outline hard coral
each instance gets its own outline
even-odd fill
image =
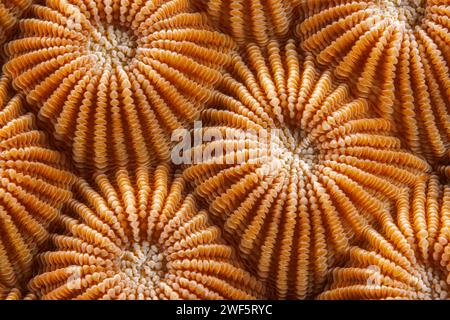
[[[323,65],[334,64],[335,74],[343,79],[357,80],[355,87],[359,95],[366,96],[375,101],[375,108],[381,116],[395,121],[398,131],[407,147],[416,154],[424,156],[433,164],[450,164],[450,80],[449,76],[450,54],[449,44],[450,8],[448,1],[442,0],[395,0],[339,1],[309,0],[302,2],[301,8],[307,18],[297,26],[296,32],[302,43],[302,48],[316,55],[319,63]]]
[[[0,287],[0,291],[20,294],[33,272],[33,264],[35,255],[45,246],[49,236],[49,229],[59,216],[62,204],[71,197],[70,187],[75,177],[65,169],[65,159],[63,155],[51,149],[43,132],[36,130],[33,115],[25,111],[25,103],[22,95],[14,93],[11,86],[11,79],[3,75],[0,79],[0,228]]]
[[[398,227],[391,229],[385,236],[384,242],[389,242],[393,249],[386,251],[379,245],[383,242],[376,243],[368,248],[361,248],[355,247],[351,249],[349,260],[344,267],[334,269],[331,274],[331,287],[326,291],[318,296],[322,299],[447,299],[450,291],[450,248],[449,244],[450,236],[450,185],[441,186],[437,177],[433,176],[427,181],[419,181],[410,196],[408,192],[403,193],[397,204],[396,220]]]
[[[270,39],[286,39],[290,32],[290,28],[292,23],[296,17],[297,7],[301,0],[215,0],[191,0],[199,9],[207,12],[210,19],[220,30],[232,36],[235,41],[240,44],[244,44],[250,41],[262,46],[266,45]]]
[[[205,138],[202,143],[185,152],[194,162],[184,170],[184,177],[194,185],[196,196],[203,199],[211,214],[222,224],[231,242],[235,243],[253,271],[273,289],[273,298],[309,298],[323,288],[329,269],[345,256],[353,243],[357,241],[372,242],[381,237],[380,230],[394,227],[395,221],[391,214],[391,207],[397,201],[400,191],[413,185],[431,169],[425,161],[402,149],[400,140],[392,135],[390,122],[372,115],[368,100],[352,96],[347,85],[337,82],[330,72],[318,72],[310,56],[302,59],[293,41],[288,41],[285,47],[272,40],[264,50],[253,44],[247,46],[243,57],[235,56],[233,68],[224,78],[221,89],[214,101],[220,108],[206,110],[202,114],[203,128],[193,132]]]
[[[39,256],[41,268],[38,275],[31,281],[30,287],[43,299],[236,299],[249,299],[262,297],[263,287],[236,263],[232,249],[221,241],[219,229],[210,225],[205,212],[197,210],[193,196],[185,196],[184,183],[180,177],[173,177],[168,165],[160,165],[155,168],[141,167],[132,172],[119,168],[112,177],[102,174],[95,175],[91,185],[80,179],[74,188],[78,197],[67,205],[66,215],[61,219],[65,227],[63,233],[54,235],[52,239],[55,249]]]
[[[144,164],[169,159],[171,133],[176,129],[189,126],[210,96],[210,89],[220,77],[220,69],[229,59],[228,52],[234,48],[234,42],[224,35],[214,31],[208,26],[205,15],[193,12],[187,0],[154,0],[135,3],[120,1],[103,2],[71,0],[46,0],[46,6],[34,5],[30,8],[33,18],[20,20],[20,38],[7,44],[6,50],[10,57],[4,69],[14,80],[14,86],[26,94],[28,102],[37,108],[38,117],[48,125],[56,138],[71,147],[73,160],[82,173],[87,171],[86,176],[93,170],[106,170],[132,163]]]

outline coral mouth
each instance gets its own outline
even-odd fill
[[[124,250],[122,255],[118,260],[119,267],[122,273],[123,279],[127,284],[127,290],[134,290],[140,293],[144,293],[157,287],[164,277],[166,271],[166,261],[163,253],[156,245],[152,245],[147,242],[144,242],[139,244],[135,244],[127,250]]]
[[[373,9],[377,11],[382,16],[384,16],[392,21],[397,24],[400,23],[407,26],[412,29],[417,25],[418,25],[424,16],[425,13],[426,1],[422,0],[376,0]]]
[[[132,32],[121,27],[110,25],[111,26],[102,27],[97,30],[91,35],[89,36],[89,40],[87,48],[88,52],[97,56],[102,63],[107,63],[116,66],[121,66],[125,67],[130,64],[136,54],[137,44],[136,38]]]
[[[318,150],[309,144],[300,130],[294,130],[286,128],[282,129],[278,129],[270,131],[270,154],[273,156],[278,158],[283,163],[285,167],[291,167],[292,165],[299,166],[304,169],[311,169],[317,161]]]

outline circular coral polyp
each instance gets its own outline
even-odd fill
[[[384,237],[379,241],[371,245],[363,244],[360,248],[351,248],[349,259],[344,267],[335,268],[331,273],[331,279],[329,288],[318,296],[319,299],[426,299],[443,300],[448,299],[450,283],[449,233],[450,217],[450,187],[446,185],[440,185],[439,180],[436,176],[432,176],[426,180],[418,182],[412,190],[411,195],[407,189],[401,195],[396,207],[395,214],[397,225],[386,230]],[[384,243],[390,243],[390,250],[385,250],[380,246]]]
[[[168,165],[160,165],[155,168],[141,166],[134,171],[119,169],[114,175],[95,174],[91,185],[81,179],[75,186],[76,197],[68,205],[61,221],[65,228],[64,232],[51,236],[55,250],[38,255],[40,269],[37,276],[29,284],[38,297],[46,299],[251,299],[264,297],[264,286],[243,269],[236,258],[231,247],[225,244],[220,236],[220,230],[209,223],[205,212],[198,210],[192,195],[186,195],[185,184],[181,177],[172,173]]]
[[[53,227],[60,214],[61,206],[71,198],[70,186],[76,178],[66,170],[67,164],[63,155],[51,149],[44,133],[36,129],[34,116],[26,111],[24,97],[12,91],[11,78],[1,75],[0,80],[0,232],[0,298],[19,297],[23,295],[27,283],[33,272],[33,264],[35,256],[46,244],[49,237],[49,229]]]
[[[195,195],[202,200],[217,223],[222,224],[227,239],[235,245],[251,270],[269,286],[269,297],[295,299],[312,297],[323,290],[329,270],[344,258],[353,244],[361,242],[372,242],[382,238],[384,229],[396,225],[390,212],[402,190],[411,187],[431,169],[425,161],[402,149],[400,140],[393,135],[390,122],[372,115],[368,100],[353,97],[347,85],[336,82],[330,71],[318,72],[311,56],[302,59],[293,40],[284,45],[271,41],[264,49],[251,44],[246,46],[243,57],[235,56],[230,73],[224,75],[224,81],[214,101],[218,108],[202,111],[203,128],[193,131],[205,138],[201,144],[190,149],[187,154],[196,160],[183,171],[185,179],[193,183]],[[199,160],[195,158],[195,154],[203,155]]]
[[[20,38],[5,45],[9,58],[4,70],[13,77],[15,87],[27,95],[27,99],[36,110],[39,117],[64,147],[71,149],[74,162],[82,174],[88,176],[91,170],[106,170],[135,163],[145,164],[169,159],[172,131],[191,125],[204,105],[210,98],[213,86],[220,78],[221,68],[229,62],[228,52],[234,49],[234,41],[208,26],[206,15],[193,12],[187,0],[153,0],[134,3],[119,1],[81,3],[77,1],[55,1],[47,0],[45,6],[35,5],[31,7],[31,18],[20,20]]]
[[[336,2],[311,0],[303,2],[300,7],[307,18],[296,27],[296,34],[301,40],[303,49],[314,54],[322,66],[333,65],[335,75],[353,84],[352,88],[358,95],[367,97],[374,102],[374,107],[378,114],[395,122],[397,132],[407,147],[416,154],[423,156],[438,170],[450,163],[450,86],[449,75],[450,57],[448,48],[449,28],[448,20],[450,7],[447,1],[437,0],[424,1],[420,0],[397,0],[347,1]]]

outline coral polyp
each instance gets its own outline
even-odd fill
[[[450,219],[450,189],[449,185],[441,186],[437,177],[433,176],[427,181],[419,181],[410,195],[405,191],[397,204],[397,220],[398,226],[385,235],[384,241],[392,243],[393,247],[390,252],[384,250],[377,244],[369,248],[363,248],[355,247],[350,250],[349,260],[345,266],[334,269],[331,274],[331,286],[323,293],[319,295],[319,299],[447,299],[450,291],[449,227]]]
[[[120,168],[111,178],[104,174],[94,175],[92,185],[83,180],[76,182],[75,190],[78,197],[69,203],[61,220],[65,232],[51,236],[55,249],[39,255],[40,269],[38,275],[30,282],[30,286],[42,299],[243,299],[261,298],[264,287],[238,264],[231,248],[221,240],[219,228],[210,225],[205,212],[198,210],[193,197],[185,194],[185,182],[178,176],[172,174],[168,165],[160,165],[155,168],[139,167],[134,173]]]
[[[234,48],[234,42],[224,35],[214,31],[208,25],[205,15],[193,12],[186,0],[146,1],[133,4],[126,2],[105,2],[55,1],[47,0],[46,6],[34,5],[30,8],[33,18],[21,20],[19,24],[21,31],[19,38],[8,43],[5,48],[10,58],[3,69],[14,78],[14,86],[25,94],[29,103],[35,107],[39,118],[48,125],[56,138],[71,147],[73,160],[81,172],[97,169],[106,170],[132,163],[144,164],[169,159],[172,130],[189,126],[210,96],[210,89],[220,77],[220,71],[230,58],[226,53]]]
[[[355,89],[361,95],[367,96],[375,102],[375,109],[380,115],[396,122],[398,131],[407,147],[415,153],[426,157],[431,163],[448,165],[450,158],[450,100],[449,73],[450,55],[448,39],[449,35],[449,2],[439,0],[385,0],[363,1],[319,1],[311,0],[302,2],[301,8],[307,18],[297,26],[296,33],[302,40],[302,49],[315,54],[318,62],[323,65],[334,64],[336,74],[341,78],[355,82]]]
[[[370,242],[380,237],[380,230],[394,225],[391,209],[402,189],[412,187],[418,179],[425,177],[430,168],[425,161],[402,149],[400,140],[393,135],[390,122],[372,115],[369,101],[352,96],[347,85],[334,82],[331,72],[318,72],[311,56],[302,59],[293,40],[283,46],[272,40],[264,50],[249,44],[243,57],[235,56],[232,71],[224,76],[224,82],[214,101],[221,108],[202,111],[203,128],[194,133],[208,138],[186,153],[195,161],[184,170],[185,179],[193,183],[195,195],[202,199],[210,212],[223,227],[229,240],[236,245],[255,273],[272,288],[272,298],[308,298],[322,290],[328,270],[345,256],[354,241]],[[199,162],[195,154],[202,155]]]

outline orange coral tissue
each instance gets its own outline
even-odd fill
[[[78,196],[67,205],[66,214],[62,219],[65,233],[51,237],[56,250],[39,255],[39,260],[42,267],[38,275],[31,282],[30,287],[44,299],[221,299],[249,299],[262,297],[264,287],[239,266],[231,248],[222,242],[219,229],[208,224],[206,213],[198,210],[192,196],[185,196],[184,183],[180,177],[173,177],[168,165],[161,165],[155,168],[138,168],[134,173],[120,168],[111,178],[103,174],[94,175],[95,182],[90,186],[83,180],[78,181],[75,188]]]
[[[169,159],[171,131],[191,124],[209,96],[210,89],[220,77],[220,70],[229,58],[226,53],[234,47],[234,42],[226,36],[212,30],[208,25],[205,15],[193,12],[187,0],[150,0],[132,4],[127,1],[112,1],[102,2],[67,0],[46,0],[46,6],[34,5],[30,8],[34,18],[20,20],[20,38],[5,45],[10,58],[4,70],[13,77],[15,87],[25,93],[31,105],[38,107],[38,117],[51,126],[54,136],[65,144],[70,143],[74,162],[80,170],[95,169],[105,170],[133,162],[142,163]]]

